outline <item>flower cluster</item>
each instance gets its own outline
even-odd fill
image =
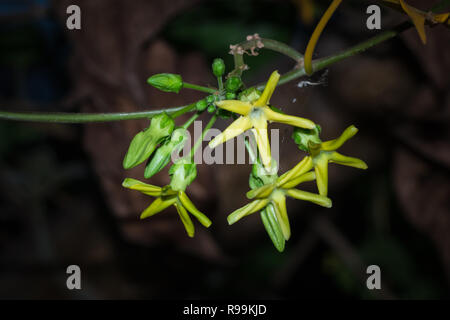
[[[284,241],[289,239],[291,232],[286,206],[286,196],[297,199],[311,202],[327,208],[332,207],[332,202],[328,197],[328,163],[332,162],[365,170],[367,166],[362,160],[340,154],[336,150],[357,133],[357,128],[353,126],[348,127],[338,139],[322,142],[319,136],[321,128],[309,119],[283,114],[268,104],[280,77],[277,71],[273,71],[261,95],[252,101],[226,100],[215,103],[218,107],[241,115],[225,131],[210,142],[209,146],[214,147],[234,137],[247,130],[251,129],[255,137],[261,162],[258,158],[250,177],[250,186],[252,190],[247,193],[247,198],[253,201],[231,213],[228,217],[228,224],[233,224],[242,218],[255,212],[261,211],[261,217],[268,233],[277,249],[281,251],[284,249]],[[290,125],[294,127],[293,139],[300,149],[309,153],[295,167],[278,177],[277,172],[277,166],[271,156],[267,132],[267,122],[278,122]],[[295,189],[301,182],[316,181],[319,194],[312,193]]]
[[[147,161],[144,177],[149,178],[162,170],[170,161],[173,152],[179,152],[186,142],[187,129],[194,119],[206,110],[213,115],[203,133],[202,138],[218,116],[235,119],[228,128],[209,142],[209,147],[213,148],[249,130],[253,133],[257,148],[255,152],[246,140],[246,146],[253,163],[249,181],[250,190],[246,195],[251,202],[229,214],[227,220],[230,225],[255,212],[260,212],[261,219],[275,247],[280,251],[284,251],[285,243],[290,237],[291,232],[286,203],[287,197],[310,202],[328,208],[332,207],[332,200],[328,196],[328,164],[332,162],[366,170],[367,166],[362,160],[342,155],[336,151],[346,141],[355,135],[358,130],[353,126],[349,126],[338,139],[322,142],[319,136],[321,127],[309,119],[285,114],[269,103],[280,78],[280,74],[276,70],[272,73],[262,92],[254,88],[245,89],[240,77],[230,73],[225,82],[221,81],[226,69],[222,59],[215,59],[212,65],[212,70],[218,81],[218,89],[207,88],[185,83],[179,75],[159,74],[149,78],[148,83],[163,91],[178,93],[181,88],[199,89],[212,94],[192,105],[194,116],[180,127],[175,126],[174,116],[163,113],[153,117],[148,128],[137,134],[131,142],[123,163],[125,170]],[[150,217],[173,205],[176,209],[189,237],[194,237],[194,225],[189,214],[193,215],[204,227],[212,225],[210,219],[196,208],[185,192],[197,175],[196,165],[193,161],[193,154],[202,141],[197,141],[189,156],[182,158],[174,162],[169,171],[171,179],[169,185],[162,187],[147,184],[137,180],[126,178],[122,186],[156,198],[141,214],[141,219]],[[268,133],[268,124],[276,122],[294,127],[292,138],[300,149],[308,153],[295,167],[278,176],[278,165],[272,157]],[[316,181],[318,194],[297,189],[300,184],[308,181]]]

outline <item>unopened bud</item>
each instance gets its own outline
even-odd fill
[[[215,58],[212,64],[212,67],[213,73],[216,77],[220,77],[224,74],[225,70],[225,64],[223,60],[219,58]]]
[[[167,92],[173,92],[178,93],[183,86],[183,83],[182,78],[180,75],[176,74],[164,73],[160,73],[162,74],[156,74],[147,79],[148,84],[149,84],[160,90]]]

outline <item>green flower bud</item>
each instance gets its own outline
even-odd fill
[[[173,92],[178,93],[183,86],[182,76],[175,74],[164,73],[160,73],[162,74],[156,74],[147,79],[148,84],[149,84],[158,89],[167,92]]]
[[[182,128],[176,128],[172,133],[170,139],[166,140],[164,144],[159,147],[153,155],[147,165],[144,173],[144,177],[148,179],[154,175],[162,170],[169,162],[173,153],[177,153],[181,150],[185,143],[188,137],[188,133],[186,129]]]
[[[207,104],[212,104],[215,100],[216,102],[216,96],[214,95],[210,95],[206,97],[206,100]]]
[[[212,104],[208,106],[207,111],[209,113],[214,113],[216,109],[216,107]]]
[[[319,136],[321,132],[321,128],[318,124],[314,129],[294,128],[293,135],[292,133],[292,138],[297,145],[300,150],[308,152],[310,151],[310,147],[321,144],[322,142]]]
[[[225,65],[223,60],[219,58],[215,58],[212,64],[212,67],[213,73],[216,77],[220,77],[224,74],[225,70]]]
[[[196,110],[202,112],[200,111],[204,111],[207,108],[208,104],[205,99],[203,99],[199,101],[196,104]]]
[[[134,167],[147,160],[153,152],[158,144],[171,134],[175,126],[173,119],[164,112],[152,118],[150,125],[148,128],[138,133],[131,142],[123,161],[123,166],[126,170]]]
[[[226,100],[234,100],[236,98],[236,94],[231,92],[227,92],[225,96]]]
[[[271,165],[271,169],[267,170],[263,164],[262,165],[261,160],[258,154],[258,150],[252,146],[252,145],[247,139],[245,142],[245,146],[249,154],[250,159],[255,163],[252,166],[252,170],[249,176],[249,185],[251,189],[256,189],[265,185],[274,183],[278,177],[277,173],[278,171],[278,166],[276,161],[272,157]]]
[[[281,227],[278,221],[277,216],[273,204],[268,204],[266,208],[262,210],[260,214],[265,228],[274,245],[279,252],[283,252],[285,247],[285,239],[282,232]]]
[[[258,99],[261,95],[261,91],[260,91],[255,88],[249,88],[240,93],[238,97],[239,99],[240,100],[244,102],[252,102]]]
[[[175,163],[169,170],[169,174],[171,177],[170,187],[175,191],[185,191],[190,184],[195,179],[197,175],[196,164],[191,162],[191,160],[187,158],[182,158]]]
[[[225,87],[228,92],[235,92],[241,87],[242,83],[241,78],[236,76],[232,76],[228,78],[226,82]]]
[[[249,185],[251,189],[256,189],[263,186],[263,185],[270,184],[274,183],[278,177],[277,173],[278,171],[278,167],[276,161],[272,158],[271,165],[271,170],[269,171],[263,166],[259,158],[258,158],[256,162],[252,165],[252,170],[249,177]]]

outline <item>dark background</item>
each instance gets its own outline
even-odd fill
[[[278,88],[271,102],[288,113],[307,117],[320,124],[324,141],[338,136],[348,125],[355,124],[361,131],[342,148],[342,153],[364,159],[370,168],[365,171],[334,165],[330,165],[330,193],[334,207],[326,210],[306,202],[287,201],[293,234],[284,253],[277,253],[266,233],[257,213],[229,227],[225,216],[245,203],[249,165],[198,165],[199,176],[188,191],[195,204],[214,221],[208,230],[196,223],[196,237],[189,240],[173,209],[141,222],[137,217],[152,200],[120,186],[125,177],[143,178],[143,166],[125,173],[120,164],[132,137],[148,124],[144,120],[101,124],[65,125],[0,121],[0,297],[33,299],[172,298],[400,298],[428,299],[449,297],[450,265],[450,155],[449,136],[450,94],[449,30],[442,26],[427,28],[428,44],[423,46],[414,30],[328,68],[326,85],[298,88],[295,81]],[[189,103],[203,96],[195,92],[163,93],[146,85],[146,77],[158,72],[180,73],[186,81],[206,85],[216,85],[208,67],[215,57],[222,57],[231,69],[232,59],[228,47],[254,33],[288,43],[303,53],[313,27],[330,1],[314,1],[315,13],[312,25],[302,14],[300,1],[156,1],[97,0],[93,1],[1,0],[0,5],[0,105],[2,110],[81,112],[118,112],[175,106]],[[377,33],[365,28],[367,1],[345,1],[325,30],[315,53],[318,58],[338,52]],[[248,85],[265,80],[275,68],[284,73],[294,66],[291,60],[263,49],[258,57],[245,58],[250,68],[243,78]],[[273,125],[281,130],[281,171],[289,169],[305,155],[292,143],[290,127]],[[365,285],[367,265],[378,264],[382,271],[382,290],[368,291]],[[82,271],[82,290],[69,291],[66,287],[66,266],[78,264]],[[65,26],[69,4],[79,4],[82,14],[82,30],[68,31]],[[408,19],[405,15],[382,8],[382,29],[387,29]],[[149,181],[153,184],[167,184],[167,170]],[[426,10],[430,1],[408,1]],[[230,120],[220,120],[216,126],[224,129]],[[314,191],[311,183],[304,188]]]

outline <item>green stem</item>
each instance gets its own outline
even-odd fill
[[[190,154],[190,159],[193,160],[195,153],[197,150],[201,145],[206,134],[209,130],[213,126],[217,119],[217,113],[215,113],[210,120],[202,132],[201,136],[195,143],[194,147],[191,149]]]
[[[184,108],[177,111],[172,114],[172,118],[174,119],[188,112],[194,111],[196,108],[196,103],[198,102],[194,102],[184,107]]]
[[[362,52],[376,45],[392,38],[398,35],[398,34],[412,26],[411,22],[406,22],[401,24],[395,28],[381,33],[359,44],[331,56],[315,60],[312,65],[314,73],[327,67],[346,58],[353,56]],[[278,85],[281,85],[306,75],[304,68],[298,68],[290,71],[283,75],[279,80]],[[263,90],[265,86],[265,83],[261,83],[255,87],[259,90]]]
[[[218,77],[217,76],[218,85],[220,93],[221,92],[222,92],[224,87],[223,86],[222,76]]]
[[[134,112],[101,113],[57,113],[35,112],[16,112],[0,111],[0,119],[9,120],[39,122],[62,123],[79,123],[102,122],[106,122],[126,120],[149,119],[162,112],[165,112],[175,118],[176,117],[188,112],[195,108],[195,104],[165,109],[154,110]]]
[[[183,124],[182,128],[186,129],[190,127],[189,126],[200,116],[200,113],[196,112],[198,113],[196,113],[188,120]]]
[[[212,94],[218,91],[214,88],[210,88],[198,85],[188,83],[184,82],[183,83],[183,88],[191,89],[203,92]]]

